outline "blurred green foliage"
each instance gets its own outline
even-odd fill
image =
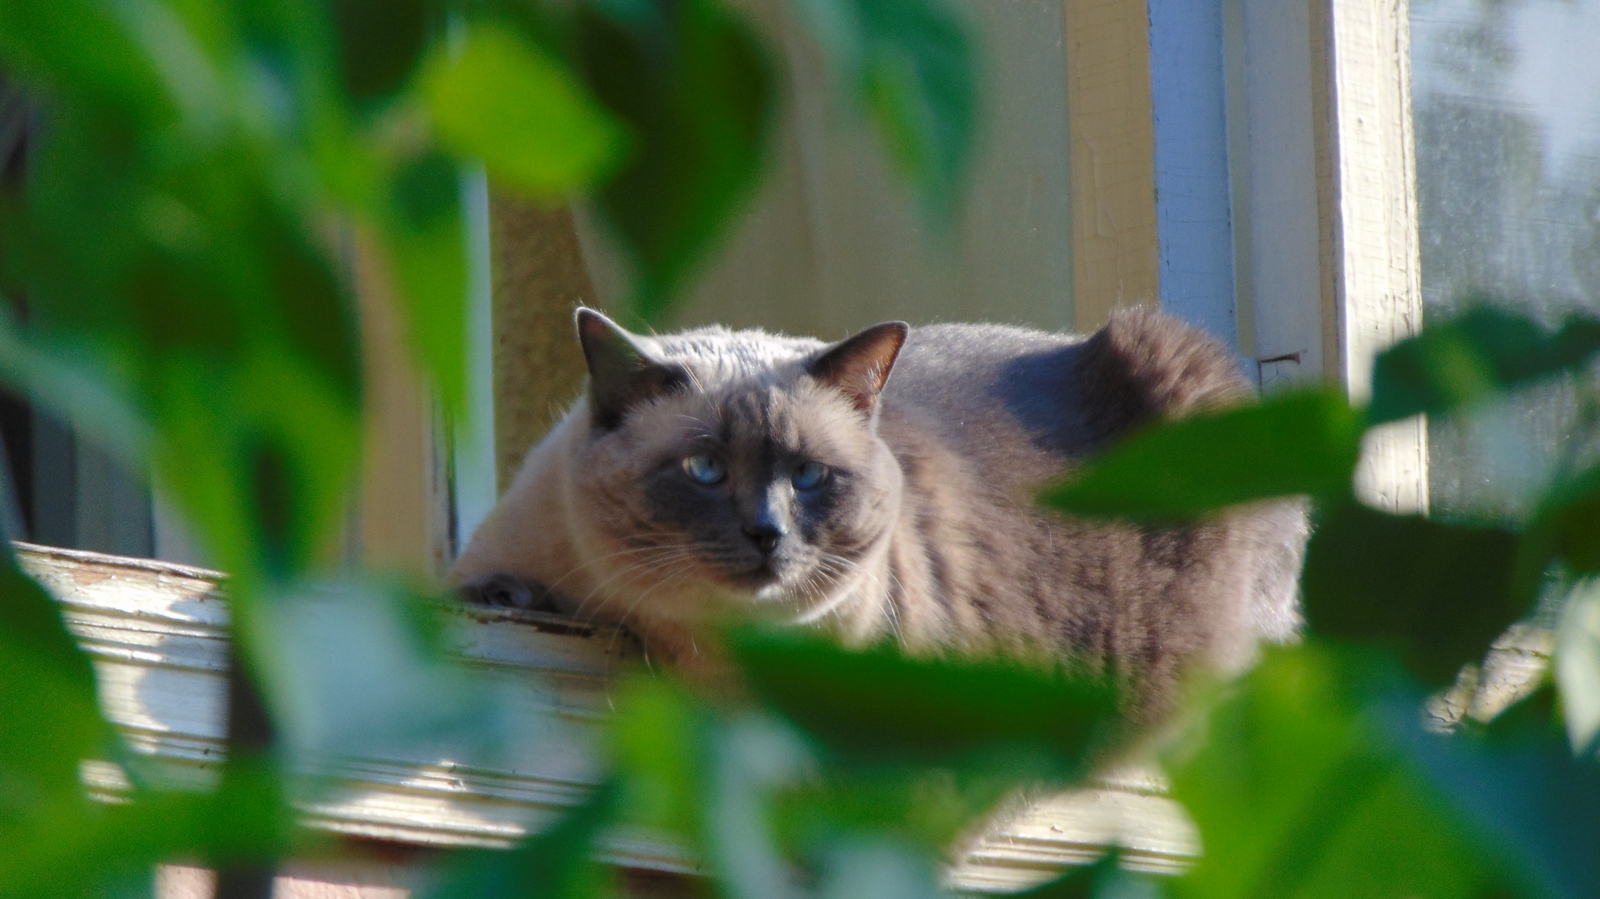
[[[1197,819],[1207,851],[1193,872],[1172,882],[1170,891],[1181,896],[1587,896],[1600,887],[1594,834],[1595,732],[1600,726],[1600,667],[1596,667],[1590,581],[1599,522],[1583,514],[1597,475],[1583,448],[1593,433],[1570,434],[1570,460],[1529,519],[1516,527],[1385,513],[1357,501],[1352,488],[1356,450],[1365,429],[1415,414],[1452,415],[1545,378],[1564,376],[1592,404],[1594,357],[1600,350],[1594,319],[1574,314],[1556,330],[1481,299],[1457,318],[1437,322],[1378,356],[1370,405],[1355,409],[1322,391],[1282,394],[1255,407],[1159,426],[1112,449],[1070,482],[1047,491],[1046,500],[1077,514],[1108,515],[1162,522],[1270,494],[1306,494],[1316,501],[1316,521],[1303,579],[1308,632],[1303,646],[1272,650],[1257,670],[1225,690],[1202,725],[1169,755],[1177,796]],[[1556,661],[1558,701],[1526,700],[1483,733],[1438,735],[1422,727],[1423,691],[1441,687],[1484,658],[1492,640],[1531,612],[1542,594],[1563,608]],[[1194,460],[1220,460],[1213,471]]]
[[[481,164],[500,187],[551,203],[587,194],[635,267],[634,317],[659,320],[759,183],[782,73],[745,17],[718,0],[588,0],[546,5],[518,0],[10,0],[0,5],[0,74],[29,110],[27,175],[0,191],[0,379],[147,469],[227,571],[244,681],[263,696],[277,739],[259,755],[238,754],[214,793],[171,793],[140,783],[138,760],[99,716],[92,671],[49,598],[5,557],[0,583],[0,896],[147,895],[152,863],[174,858],[257,866],[328,847],[292,820],[290,771],[298,752],[361,753],[390,740],[505,741],[493,704],[439,656],[427,617],[404,591],[361,577],[330,587],[319,562],[355,481],[363,400],[351,271],[359,254],[391,280],[414,359],[449,414],[462,415],[466,267],[462,167]],[[1366,429],[1419,412],[1446,416],[1546,377],[1572,377],[1588,392],[1600,323],[1578,315],[1555,328],[1482,304],[1381,355],[1366,407],[1320,389],[1152,429],[1123,441],[1044,499],[1071,514],[1173,522],[1268,496],[1309,495],[1319,514],[1305,579],[1309,632],[1303,645],[1274,650],[1241,682],[1200,690],[1193,722],[1163,751],[1177,792],[1198,823],[1206,854],[1185,877],[1133,876],[1109,860],[1033,890],[1027,896],[1589,896],[1600,894],[1600,780],[1593,760],[1600,726],[1600,473],[1578,446],[1530,519],[1509,526],[1392,515],[1359,504],[1350,484]],[[593,858],[597,836],[616,823],[648,824],[681,837],[704,861],[707,893],[752,899],[936,896],[951,842],[1020,785],[1072,786],[1116,745],[1115,698],[1100,684],[1004,665],[907,660],[885,650],[851,654],[797,634],[736,633],[734,661],[749,678],[747,702],[708,701],[659,676],[620,684],[609,739],[611,779],[570,815],[513,851],[451,854],[434,885],[437,896],[597,896],[617,889]],[[790,0],[821,46],[843,101],[873,127],[934,222],[950,221],[973,150],[978,56],[962,14],[949,0]],[[1543,593],[1561,608],[1555,684],[1494,723],[1444,737],[1421,728],[1420,699],[1472,662]],[[89,802],[79,782],[80,760],[122,761],[135,782],[126,805]]]
[[[919,197],[935,229],[947,224],[962,195],[962,181],[974,151],[977,96],[973,52],[962,31],[970,26],[955,0],[793,0],[818,35],[836,74],[840,90],[877,126],[898,169],[918,188]]]
[[[1187,419],[1132,435],[1088,469],[1045,491],[1041,499],[1059,510],[1082,515],[1129,516],[1152,521],[1178,521],[1212,509],[1277,496],[1304,494],[1319,498],[1336,497],[1349,490],[1350,474],[1359,455],[1363,424],[1360,413],[1351,409],[1336,389],[1325,388],[1275,396],[1255,405]]]

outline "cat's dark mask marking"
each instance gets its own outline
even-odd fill
[[[595,426],[604,431],[614,430],[630,408],[661,395],[687,382],[688,374],[684,367],[657,360],[648,345],[650,339],[631,334],[601,314],[590,309],[580,307],[575,314],[575,322],[590,376],[588,396]]]
[[[887,382],[893,365],[909,333],[909,327],[905,322],[892,321],[875,325],[829,347],[807,366],[808,373],[819,382],[844,392],[858,410],[871,414],[875,411],[878,396]]]

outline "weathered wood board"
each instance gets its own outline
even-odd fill
[[[423,846],[505,846],[538,829],[582,797],[596,775],[595,728],[608,712],[607,676],[639,655],[632,641],[614,631],[541,614],[462,608],[447,639],[452,652],[488,686],[514,693],[514,706],[525,710],[526,738],[509,764],[490,768],[438,757],[332,758],[306,771],[326,786],[315,799],[300,803],[306,825],[338,833]],[[174,786],[204,788],[215,781],[222,752],[229,618],[221,573],[166,563],[18,544],[22,566],[61,601],[67,623],[89,653],[99,674],[103,709],[144,762],[143,775]],[[1093,861],[1110,845],[1121,845],[1129,867],[1167,872],[1181,869],[1198,849],[1192,826],[1154,778],[1137,774],[1109,779],[1098,787],[1043,799],[1008,819],[970,849],[949,873],[952,884],[971,891],[1003,892],[1038,883],[1069,865]],[[607,860],[631,870],[694,873],[696,861],[676,845],[648,834],[615,833],[607,840]],[[111,763],[93,763],[84,770],[90,788],[108,796],[126,788],[126,775]]]

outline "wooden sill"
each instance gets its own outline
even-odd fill
[[[526,734],[506,768],[470,767],[426,756],[329,761],[308,773],[333,786],[315,801],[300,804],[305,825],[355,837],[427,847],[505,847],[549,823],[582,797],[596,776],[594,741],[606,708],[607,673],[639,654],[633,643],[614,630],[541,614],[461,607],[448,639],[451,652],[488,683],[514,692],[517,705],[527,709]],[[95,663],[103,709],[159,783],[199,789],[214,783],[222,753],[229,615],[219,572],[147,560],[17,544],[19,563],[62,602],[66,622]],[[1106,780],[1097,787],[1049,797],[998,825],[949,872],[952,885],[969,891],[1006,893],[1042,882],[1066,866],[1093,861],[1111,845],[1121,845],[1128,868],[1173,873],[1187,866],[1198,848],[1193,826],[1155,778],[1136,774]],[[616,832],[605,841],[604,858],[628,871],[693,874],[697,864],[682,848],[652,834]],[[127,788],[126,775],[115,765],[99,761],[84,766],[89,789],[109,799]]]

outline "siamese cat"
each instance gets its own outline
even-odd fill
[[[712,327],[652,337],[629,333],[595,311],[579,308],[575,322],[590,376],[586,394],[528,455],[507,494],[471,538],[452,571],[452,581],[482,601],[546,609],[625,625],[641,637],[649,654],[694,673],[716,672],[721,663],[710,624],[732,609],[824,630],[852,648],[892,639],[911,654],[1003,658],[1096,672],[1123,687],[1130,721],[1155,721],[1168,710],[1187,671],[1233,674],[1249,664],[1259,642],[1293,640],[1300,625],[1297,583],[1309,527],[1304,501],[1289,499],[1240,506],[1187,525],[1159,526],[1070,518],[1037,505],[1034,494],[1133,430],[1157,421],[1250,401],[1252,392],[1229,349],[1193,328],[1151,309],[1124,309],[1090,337],[988,325],[883,323],[838,342]]]

